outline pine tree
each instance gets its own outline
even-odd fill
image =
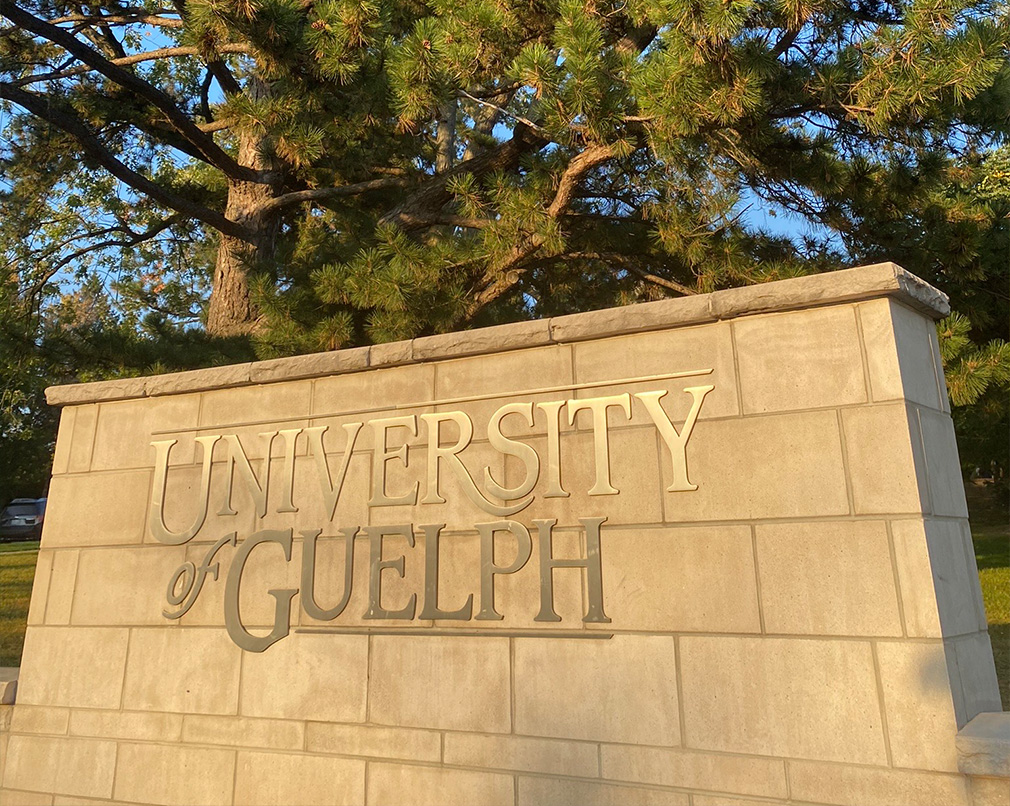
[[[884,220],[907,232],[921,220],[958,221],[964,204],[943,194],[959,159],[983,153],[1006,126],[1008,25],[989,0],[625,0],[621,2],[480,0],[174,0],[170,3],[80,5],[62,0],[0,0],[0,97],[5,103],[0,242],[26,299],[36,300],[68,271],[110,273],[125,305],[185,320],[204,288],[211,288],[204,324],[211,335],[252,333],[260,355],[279,355],[389,339],[829,269],[873,250],[867,238]],[[743,210],[755,198],[814,222],[832,237],[796,242],[755,226]]]

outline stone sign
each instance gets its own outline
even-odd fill
[[[1000,705],[933,321],[948,312],[944,296],[891,263],[700,296],[350,350],[193,372],[50,389],[50,403],[64,407],[16,703],[0,742],[0,804],[545,804],[990,806],[1010,804],[1010,781],[995,762],[972,766],[957,751]]]

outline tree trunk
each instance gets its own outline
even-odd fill
[[[250,297],[249,272],[260,266],[268,267],[275,255],[280,216],[276,212],[266,213],[257,212],[260,205],[274,196],[277,189],[267,183],[230,180],[225,213],[227,218],[243,225],[250,233],[249,239],[245,240],[221,234],[209,303],[206,329],[209,335],[221,337],[247,335],[255,330],[257,313]],[[254,133],[244,132],[239,135],[238,163],[263,171],[273,171],[275,167],[267,155],[267,139]],[[257,80],[252,80],[246,89],[251,95],[262,96],[270,91],[268,86]]]

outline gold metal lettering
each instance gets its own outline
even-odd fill
[[[692,405],[681,431],[677,431],[660,403],[661,399],[668,393],[664,390],[636,393],[635,397],[642,401],[670,452],[673,474],[673,482],[666,490],[670,492],[698,490],[697,485],[691,483],[688,476],[686,449],[706,396],[714,389],[714,384],[695,387],[687,387],[684,391],[692,395]]]
[[[569,420],[569,425],[574,425],[577,413],[585,409],[591,410],[593,418],[594,448],[596,473],[594,486],[587,492],[590,496],[619,494],[619,490],[612,486],[610,478],[609,437],[607,410],[612,407],[620,407],[630,420],[631,414],[631,405],[629,393],[619,395],[595,398],[575,399],[567,401]]]
[[[389,451],[386,437],[389,429],[397,427],[409,428],[411,436],[418,436],[416,415],[405,416],[372,420],[368,422],[373,429],[374,439],[372,470],[372,493],[368,505],[373,506],[416,505],[419,482],[415,482],[411,491],[400,496],[390,496],[386,490],[386,463],[396,457],[407,467],[407,444],[394,451]]]
[[[440,531],[447,525],[443,523],[426,525],[420,527],[425,537],[425,565],[424,588],[424,605],[418,618],[436,620],[455,620],[466,621],[471,619],[473,602],[473,593],[469,594],[466,603],[458,609],[453,611],[439,610],[438,603],[439,550]]]
[[[360,421],[342,424],[346,437],[344,451],[335,485],[332,480],[323,440],[324,433],[328,430],[329,426],[318,426],[306,429],[309,449],[315,460],[316,471],[329,519],[333,519],[346,476],[349,463],[358,434],[363,425]],[[384,491],[384,477],[381,483]]]
[[[603,611],[602,570],[600,547],[600,526],[607,518],[579,518],[586,531],[587,559],[553,559],[552,530],[557,523],[555,519],[533,521],[538,531],[540,567],[540,611],[533,621],[544,622],[558,622],[562,620],[553,609],[553,571],[557,568],[582,568],[586,570],[588,600],[587,614],[582,621],[586,623],[610,623],[611,619]]]
[[[505,617],[495,609],[494,592],[494,577],[501,574],[511,574],[520,570],[528,561],[532,553],[532,541],[528,529],[521,523],[508,520],[496,522],[476,524],[480,537],[481,577],[481,609],[475,619],[482,620],[501,620]],[[517,539],[517,552],[514,561],[506,566],[497,566],[494,561],[494,534],[501,531],[510,531]]]
[[[533,501],[532,497],[507,506],[499,506],[487,499],[478,488],[468,470],[457,455],[468,446],[472,438],[473,430],[472,422],[466,413],[459,411],[420,414],[421,419],[426,423],[428,430],[428,470],[426,494],[422,504],[445,503],[439,492],[439,473],[442,458],[447,460],[455,472],[464,493],[471,502],[488,513],[502,517],[511,515],[525,508]],[[459,432],[459,437],[454,445],[444,447],[440,445],[441,422],[456,422]]]
[[[276,543],[282,547],[286,561],[291,561],[292,535],[289,529],[284,531],[276,530],[262,530],[251,535],[239,547],[232,562],[225,585],[224,606],[225,625],[228,635],[240,648],[252,652],[262,652],[274,643],[288,635],[290,628],[291,600],[298,590],[294,589],[271,590],[267,592],[276,600],[273,629],[267,636],[257,636],[248,632],[242,624],[239,605],[240,590],[245,563],[254,548],[263,543]]]
[[[540,461],[537,452],[528,444],[510,439],[504,436],[501,430],[501,422],[504,417],[513,413],[522,415],[530,427],[534,425],[533,403],[510,403],[502,406],[490,418],[487,429],[490,445],[503,454],[515,456],[523,462],[526,472],[524,482],[515,488],[507,488],[497,483],[493,477],[489,466],[484,467],[485,488],[491,493],[505,500],[512,500],[523,497],[532,491],[538,481],[540,469]]]
[[[192,608],[200,594],[207,576],[211,576],[216,582],[219,572],[219,562],[211,564],[211,560],[224,545],[236,545],[237,533],[233,532],[220,540],[207,552],[203,561],[199,567],[188,561],[178,568],[169,581],[166,598],[171,606],[182,606],[179,610],[172,612],[165,610],[161,611],[165,617],[173,620],[181,617]]]
[[[560,454],[560,410],[565,404],[565,400],[537,403],[536,407],[545,412],[547,419],[547,476],[548,488],[544,495],[545,498],[564,497],[569,497],[570,493],[563,489],[561,481]]]
[[[352,590],[353,562],[355,538],[359,530],[358,525],[339,530],[344,540],[344,580],[342,597],[335,607],[322,609],[316,602],[315,589],[316,543],[322,529],[300,531],[303,538],[301,578],[301,602],[305,613],[312,618],[325,621],[333,620],[340,616],[348,604]]]
[[[189,541],[199,532],[206,520],[209,504],[210,480],[213,450],[216,443],[221,439],[220,435],[195,437],[203,450],[200,489],[197,505],[197,512],[189,527],[179,532],[172,532],[166,524],[164,511],[167,483],[168,463],[172,446],[178,443],[176,439],[151,442],[156,451],[155,468],[149,521],[153,537],[160,542],[169,545],[180,545]]]
[[[303,428],[280,430],[279,435],[284,439],[284,483],[282,493],[283,499],[281,505],[276,509],[276,513],[297,513],[298,509],[293,502],[293,494],[295,467],[295,457],[297,436],[301,433]]]
[[[382,538],[386,535],[397,535],[406,537],[409,547],[414,548],[415,541],[411,523],[398,525],[366,527],[365,532],[370,542],[369,607],[362,617],[368,619],[413,619],[416,608],[417,593],[412,593],[406,606],[397,611],[389,611],[381,606],[381,574],[384,569],[390,568],[396,570],[401,579],[405,574],[405,559],[403,555],[391,560],[382,560]]]

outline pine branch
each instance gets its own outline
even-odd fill
[[[113,155],[76,115],[56,109],[51,103],[51,99],[32,94],[0,81],[0,99],[10,101],[67,133],[79,143],[83,151],[113,175],[135,190],[178,212],[196,219],[227,235],[247,241],[251,236],[243,226],[219,213],[171,191],[130,168]]]
[[[189,46],[180,46],[162,48],[108,60],[111,65],[124,66],[166,58],[197,56],[202,52],[197,48]],[[84,74],[96,69],[88,65],[80,65],[75,67],[42,74],[34,74],[18,80],[12,83],[16,86],[24,86],[41,82],[66,78]],[[252,53],[250,46],[243,44],[226,44],[217,45],[218,51],[226,53]]]
[[[354,184],[335,187],[309,189],[291,192],[271,198],[257,207],[256,214],[262,214],[272,212],[307,201],[317,201],[348,196],[358,195],[362,193],[385,189],[409,187],[412,183],[405,178],[393,177],[376,179]]]
[[[492,276],[486,279],[482,287],[476,291],[468,305],[466,317],[469,322],[483,308],[513,288],[526,270],[521,264],[533,255],[543,246],[545,239],[541,234],[534,234],[527,239],[526,243],[516,246],[503,265],[497,267]],[[547,217],[556,219],[562,215],[573,198],[580,183],[589,171],[607,162],[615,156],[613,145],[592,144],[572,158],[561,177],[554,198],[545,210]]]
[[[570,262],[586,260],[592,260],[606,263],[617,264],[619,268],[629,271],[646,281],[685,296],[697,295],[698,291],[678,282],[664,278],[649,272],[641,266],[642,256],[615,252],[602,252],[582,251],[569,253],[551,258],[546,262]]]
[[[74,14],[52,19],[50,23],[56,25],[68,23],[77,23],[107,25],[128,25],[138,23],[161,27],[176,28],[184,28],[184,21],[180,19],[172,19],[160,15],[178,13],[169,9],[165,9],[155,12],[140,8],[122,8],[118,14],[110,15],[95,14],[91,15],[83,14]]]
[[[142,97],[164,113],[177,131],[194,145],[208,163],[220,169],[233,179],[257,182],[264,181],[259,172],[242,166],[216,144],[211,136],[201,131],[176,104],[170,96],[133,73],[113,63],[63,29],[45,22],[7,0],[0,7],[0,15],[29,32],[61,47],[114,82]]]

